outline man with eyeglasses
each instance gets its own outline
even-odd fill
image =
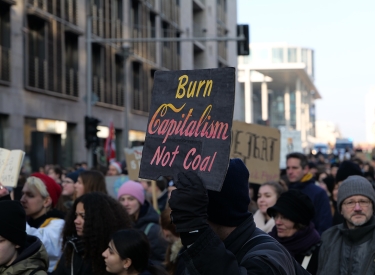
[[[337,201],[338,210],[344,217],[344,222],[329,229],[322,234],[322,244],[319,255],[319,261],[318,274],[328,274],[332,275],[345,274],[360,275],[375,274],[375,218],[373,218],[375,201],[375,192],[370,182],[365,178],[361,176],[351,176],[344,180],[338,190]]]

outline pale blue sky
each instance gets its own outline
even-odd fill
[[[312,1],[296,0],[237,0],[238,16],[238,23],[250,24],[250,42],[286,42],[290,44],[311,48],[315,50],[315,83],[323,99],[316,101],[317,111],[317,119],[332,121],[340,127],[342,134],[346,137],[353,138],[355,142],[365,141],[365,94],[369,92],[371,87],[375,87],[375,0],[359,0],[355,1],[341,0],[316,0]]]

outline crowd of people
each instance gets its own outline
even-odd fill
[[[276,182],[266,182],[261,185],[249,183],[249,172],[241,159],[231,159],[221,192],[206,190],[199,176],[193,172],[180,172],[177,179],[161,177],[153,185],[145,180],[132,181],[125,178],[126,168],[122,162],[111,162],[106,172],[106,176],[115,176],[120,184],[115,197],[108,194],[104,172],[88,168],[84,162],[69,171],[50,165],[26,177],[20,177],[18,187],[12,190],[0,184],[0,274],[132,274],[180,275],[186,274],[375,274],[375,226],[374,211],[375,199],[374,168],[371,162],[365,162],[356,158],[345,160],[340,163],[328,160],[324,155],[308,156],[301,153],[290,153],[286,160],[287,168],[280,173],[280,180]]]

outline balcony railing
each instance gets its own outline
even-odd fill
[[[67,95],[76,96],[77,98],[78,94],[78,73],[75,69],[67,67],[65,69],[65,94]]]
[[[9,48],[5,48],[0,46],[0,81],[10,82],[10,60],[10,54],[11,52]]]
[[[29,59],[28,81],[28,86],[44,90],[48,90],[48,65],[46,60],[31,56]]]

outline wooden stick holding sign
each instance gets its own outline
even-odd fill
[[[147,131],[142,156],[140,171],[140,177],[155,180],[161,176],[172,176],[176,180],[179,172],[194,171],[198,174],[208,189],[219,191],[225,178],[229,160],[235,89],[235,68],[220,68],[214,69],[183,71],[157,71],[155,75]]]
[[[152,196],[153,206],[155,210],[159,213],[157,198],[156,191],[156,181],[152,180],[151,182]]]

